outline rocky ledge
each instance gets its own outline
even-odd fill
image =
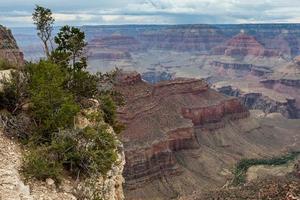
[[[211,64],[211,66],[224,69],[224,70],[231,69],[239,71],[243,71],[247,73],[249,73],[255,76],[261,77],[262,76],[266,76],[273,72],[269,67],[261,66],[257,66],[252,64],[242,63],[229,63],[217,61],[213,61]]]
[[[125,98],[125,105],[118,110],[118,119],[126,125],[126,130],[122,132],[121,139],[124,145],[126,161],[124,172],[126,182],[125,187],[128,190],[134,190],[135,188],[142,187],[144,183],[159,179],[166,174],[173,175],[181,174],[181,170],[178,166],[175,158],[174,153],[182,150],[195,149],[200,147],[195,137],[195,127],[206,129],[216,129],[225,126],[224,119],[229,120],[234,120],[247,117],[249,113],[240,103],[236,98],[227,97],[209,88],[205,81],[196,79],[187,79],[181,78],[170,81],[165,81],[152,85],[142,81],[140,75],[136,73],[120,72],[117,76],[118,83],[116,88]]]

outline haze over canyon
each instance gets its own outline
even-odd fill
[[[113,134],[117,139],[118,160],[103,180],[99,190],[108,190],[105,199],[152,200],[176,199],[180,200],[233,199],[277,199],[292,200],[300,198],[300,24],[278,23],[270,24],[193,24],[169,25],[115,25],[79,26],[80,31],[84,32],[87,45],[82,52],[87,57],[87,71],[93,74],[109,72],[115,70],[109,81],[97,80],[97,87],[117,94],[122,98],[122,102],[116,106],[116,120],[123,126],[119,134]],[[22,152],[21,148],[13,141],[8,140],[3,134],[7,125],[2,127],[0,138],[0,155],[5,155],[5,160],[0,162],[0,199],[47,199],[44,194],[49,193],[49,199],[80,199],[71,188],[75,185],[68,179],[59,187],[46,183],[39,184],[34,182],[28,185],[19,174]],[[37,62],[41,59],[45,59],[44,50],[34,28],[26,27],[13,27],[9,29],[0,25],[0,58],[14,65],[23,66],[28,62]],[[91,112],[104,103],[104,99],[97,101],[87,97],[82,105],[82,110],[74,122],[78,127],[99,123],[97,116],[90,116]],[[10,161],[7,145],[12,145],[14,161]],[[8,187],[1,187],[1,183],[8,180],[3,176],[10,177]],[[15,195],[10,188],[11,184],[18,191]],[[1,70],[1,78],[5,77],[7,70]],[[54,27],[54,33],[59,32],[59,27]],[[112,133],[115,124],[110,124]],[[29,109],[22,105],[21,110]]]

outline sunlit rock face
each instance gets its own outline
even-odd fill
[[[12,64],[15,65],[23,65],[24,63],[24,58],[23,54],[18,47],[16,42],[10,30],[5,27],[0,25],[0,59],[2,60],[6,60]]]

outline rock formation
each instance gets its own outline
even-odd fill
[[[120,135],[124,146],[126,161],[124,170],[125,184],[125,199],[169,199],[183,197],[196,191],[201,191],[213,187],[221,187],[231,175],[230,169],[241,157],[259,157],[263,155],[274,155],[281,151],[294,141],[291,135],[297,137],[295,145],[299,147],[300,141],[296,135],[296,128],[283,133],[288,135],[282,141],[282,129],[270,128],[270,122],[280,126],[285,123],[277,123],[277,119],[257,121],[255,112],[251,116],[238,99],[222,95],[211,89],[203,80],[178,78],[170,81],[165,81],[152,85],[142,81],[139,73],[119,72],[116,78],[117,82],[115,89],[125,97],[125,105],[118,109],[118,119],[125,124],[126,128]],[[283,118],[278,118],[278,120],[286,120]],[[262,117],[262,114],[256,114]]]
[[[262,83],[264,83],[267,87],[271,87],[275,85],[276,84],[281,84],[287,86],[298,88],[300,88],[300,56],[298,56],[286,66],[283,66],[276,70],[267,80],[263,80]]]
[[[284,116],[288,118],[293,118],[291,119],[300,118],[299,113],[295,99],[290,97],[289,98],[287,97],[285,101],[277,101],[269,97],[264,95],[263,93],[255,92],[245,92],[237,88],[233,88],[233,87],[229,85],[227,86],[222,86],[214,88],[216,89],[223,94],[230,96],[239,97],[240,101],[246,108],[251,109],[256,109],[264,111],[266,113],[280,113]]]
[[[127,189],[133,189],[143,184],[159,179],[164,174],[176,174],[182,172],[178,168],[174,153],[183,150],[199,148],[199,145],[196,139],[194,127],[200,127],[204,129],[213,129],[225,126],[223,119],[234,120],[247,117],[249,113],[239,102],[237,99],[225,97],[210,89],[204,81],[195,79],[179,79],[163,82],[153,85],[148,84],[142,81],[137,73],[122,73],[117,76],[118,84],[116,89],[124,95],[126,103],[124,107],[120,108],[118,112],[118,117],[121,122],[125,123],[126,129],[122,134],[122,140],[124,144],[126,159],[126,163],[124,173]]]
[[[166,72],[167,71],[160,72],[162,71],[148,71],[143,73],[142,74],[142,79],[149,83],[153,83],[151,84],[157,83],[163,81],[171,80],[174,79],[174,74]]]
[[[5,60],[6,60],[12,64],[15,65],[23,65],[24,63],[24,58],[23,54],[19,49],[15,40],[10,30],[0,25],[0,59]]]
[[[220,30],[211,25],[177,25],[179,26],[165,27],[158,30],[151,30],[142,32],[139,36],[139,38],[144,46],[147,48],[151,48],[164,50],[187,51],[199,51],[205,53],[209,52],[210,49],[215,46],[219,43],[223,42],[226,38]]]
[[[259,77],[263,76],[263,77],[268,75],[273,72],[269,67],[260,66],[252,65],[254,64],[236,63],[228,63],[217,61],[213,61],[211,64],[211,66],[219,68],[223,68],[224,70],[231,69],[239,71],[243,71],[251,74],[255,76],[259,76]]]
[[[140,44],[134,37],[118,35],[111,35],[113,36],[101,37],[95,36],[94,38],[89,41],[87,48],[88,55],[90,59],[116,60],[123,59],[130,59],[131,57],[130,51],[131,52],[135,52],[141,50],[141,46]]]
[[[217,55],[222,55],[234,57],[241,57],[250,56],[259,57],[257,56],[264,57],[270,57],[279,56],[279,54],[273,50],[269,50],[265,49],[263,45],[258,42],[255,38],[255,37],[249,35],[242,32],[242,33],[238,34],[228,41],[223,45],[216,47],[212,49],[212,54]]]
[[[99,48],[106,49],[104,48],[112,49],[116,49],[122,51],[137,51],[141,49],[139,41],[134,38],[134,37],[118,35],[113,35],[109,37],[105,37],[99,38],[97,37],[89,41],[88,48],[90,49]]]

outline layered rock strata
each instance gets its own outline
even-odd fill
[[[207,83],[202,80],[194,79],[176,79],[171,81],[167,81],[152,85],[142,81],[140,76],[136,73],[126,73],[122,72],[117,76],[118,84],[116,88],[125,98],[126,104],[118,110],[118,119],[126,125],[126,129],[122,134],[126,158],[126,163],[124,171],[126,182],[125,186],[127,190],[134,189],[152,181],[159,179],[166,174],[173,175],[179,174],[182,172],[175,157],[175,152],[180,152],[181,150],[196,149],[200,148],[195,135],[195,127],[206,129],[211,129],[224,127],[223,119],[233,120],[247,117],[249,113],[240,103],[237,99],[224,96],[209,88]]]
[[[281,67],[272,74],[268,79],[260,81],[264,84],[268,87],[273,87],[277,84],[279,84],[287,86],[296,88],[300,88],[300,56],[299,56],[295,58],[287,65]]]
[[[217,55],[222,55],[234,57],[243,57],[247,56],[262,57],[270,57],[279,56],[279,55],[276,51],[265,49],[263,45],[258,42],[255,38],[255,37],[248,35],[242,32],[231,39],[229,40],[223,45],[218,46],[212,49],[212,54]]]
[[[225,69],[231,69],[240,71],[244,71],[249,73],[255,76],[266,76],[272,73],[273,71],[268,67],[261,66],[257,66],[252,64],[242,63],[229,63],[217,61],[213,61],[211,64],[211,66]]]
[[[294,98],[288,97],[290,98],[287,97],[285,101],[277,101],[267,96],[262,93],[256,92],[244,92],[241,90],[237,88],[233,88],[233,87],[229,85],[230,86],[225,86],[217,87],[216,89],[221,93],[229,96],[238,97],[241,103],[248,109],[256,109],[264,111],[266,113],[280,113],[284,116],[288,118],[293,118],[291,119],[299,118],[299,111],[297,107],[296,101]]]
[[[24,58],[23,54],[18,47],[16,42],[10,30],[0,25],[0,59],[2,60],[6,60],[12,64],[15,65],[23,65],[24,63]]]

